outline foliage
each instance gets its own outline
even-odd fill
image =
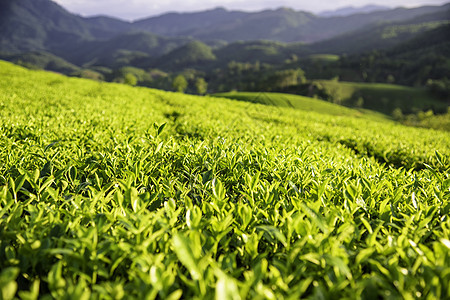
[[[450,101],[450,79],[446,78],[444,78],[440,80],[431,80],[431,79],[427,81],[427,87],[430,91],[430,92],[434,94],[441,99],[447,102],[448,104]]]
[[[188,83],[186,79],[183,75],[179,74],[173,79],[172,86],[174,90],[181,93],[185,91],[188,85]]]
[[[126,75],[125,73],[124,79],[124,83],[129,85],[134,86],[136,85],[138,81],[136,77],[132,74],[131,73],[127,73]]]
[[[313,82],[315,89],[313,93],[329,101],[348,106],[356,106],[360,98],[363,98],[363,107],[390,115],[394,109],[399,108],[404,113],[408,114],[431,109],[437,113],[446,113],[448,104],[442,101],[432,94],[425,88],[417,88],[391,84],[371,83],[363,83],[345,82],[329,80],[319,80]],[[311,90],[302,91],[307,94]]]
[[[426,112],[419,111],[419,112],[415,114],[410,114],[405,116],[401,116],[397,119],[406,125],[422,127],[429,128],[433,128],[437,130],[450,131],[450,107],[448,113],[436,115],[430,110]]]
[[[450,233],[449,204],[450,138],[449,133],[408,127],[385,121],[323,114],[214,98],[198,97],[105,83],[28,70],[0,61],[0,231],[0,288],[3,299],[22,298],[180,299],[245,298],[417,298],[444,299],[450,297]]]
[[[216,58],[211,48],[205,44],[201,42],[197,41],[187,43],[186,45],[180,47],[161,57],[155,64],[156,67],[164,69],[173,70],[178,70],[189,67],[197,66],[213,62]]]
[[[88,69],[84,69],[79,71],[71,73],[70,76],[78,77],[83,78],[101,81],[105,79],[103,75],[100,73],[93,70]]]
[[[195,82],[195,85],[196,91],[199,95],[203,95],[207,93],[207,91],[208,83],[203,79],[205,78],[197,78]]]

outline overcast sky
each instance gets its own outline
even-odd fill
[[[450,0],[376,0],[372,1],[368,0],[320,0],[316,1],[280,0],[211,0],[207,1],[203,0],[154,0],[150,1],[146,0],[53,0],[72,12],[85,16],[97,15],[102,14],[117,17],[128,20],[132,20],[161,14],[166,12],[173,11],[182,12],[197,11],[214,8],[219,6],[231,9],[236,9],[248,11],[256,11],[268,8],[289,7],[298,10],[304,10],[312,12],[318,12],[326,10],[331,10],[347,6],[363,6],[369,4],[374,4],[392,7],[404,6],[409,7],[424,5],[434,5],[443,4],[449,2]]]

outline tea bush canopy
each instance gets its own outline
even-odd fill
[[[119,84],[93,81],[26,69],[0,61],[0,288],[3,299],[71,298],[132,299],[200,299],[367,298],[444,299],[450,297],[450,216],[450,137],[447,132],[407,127],[385,120],[264,105],[218,98],[193,96]]]

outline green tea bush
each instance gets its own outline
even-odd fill
[[[272,107],[217,98],[198,97],[116,84],[110,84],[27,70],[0,61],[0,286],[2,299],[51,299],[181,299],[257,299],[414,298],[441,299],[450,297],[450,222],[449,133],[405,127],[392,122]]]

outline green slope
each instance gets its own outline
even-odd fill
[[[221,97],[243,101],[279,107],[288,107],[301,110],[331,115],[342,116],[349,116],[366,118],[379,119],[387,122],[388,118],[384,115],[379,113],[367,110],[358,110],[349,108],[322,100],[296,95],[280,93],[270,93],[264,92],[260,93],[254,92],[231,92],[227,93],[218,93],[211,96]]]
[[[78,71],[80,68],[72,64],[61,58],[50,53],[44,52],[28,52],[20,54],[0,54],[0,59],[6,60],[18,64],[31,68],[36,68],[68,74]]]
[[[450,265],[449,173],[450,169],[450,135],[443,132],[407,127],[379,120],[341,116],[247,103],[220,98],[200,97],[67,77],[41,71],[31,71],[0,61],[0,285],[2,298],[49,298],[208,299],[226,297],[235,299],[362,298],[416,298],[444,299],[449,297]]]
[[[216,57],[212,51],[210,47],[203,43],[198,41],[193,41],[176,49],[157,59],[153,66],[164,69],[169,69],[182,70],[183,68],[194,67],[198,67],[203,64],[207,64],[212,62],[216,60]]]
[[[360,98],[364,108],[381,112],[390,115],[395,108],[399,108],[405,113],[414,113],[418,111],[425,111],[431,109],[436,112],[443,113],[447,111],[448,103],[439,100],[424,88],[415,88],[391,84],[371,83],[364,83],[342,82],[330,80],[318,80],[317,82],[330,94],[335,102],[343,105],[354,106]]]

